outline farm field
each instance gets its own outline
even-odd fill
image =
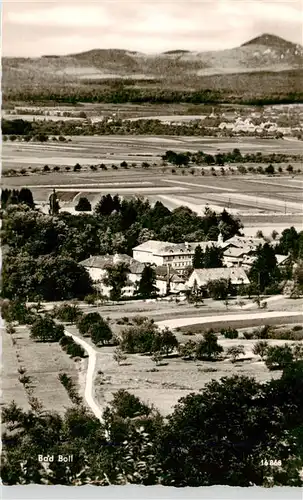
[[[72,166],[78,163],[82,165],[103,163],[110,164],[116,161],[138,162],[147,161],[151,162],[158,161],[160,156],[166,151],[171,149],[178,152],[202,150],[206,153],[213,154],[219,151],[224,152],[230,151],[235,148],[240,148],[242,153],[252,152],[302,154],[302,141],[291,141],[280,139],[270,139],[264,140],[252,137],[246,138],[220,138],[176,136],[126,136],[100,136],[96,137],[86,136],[71,136],[71,142],[65,143],[41,143],[7,142],[3,144],[2,153],[2,171],[19,165],[21,169],[25,165],[45,165]]]
[[[99,352],[96,369],[97,373],[95,381],[96,399],[101,406],[106,406],[111,399],[113,393],[122,388],[134,394],[147,404],[152,404],[164,415],[171,413],[178,400],[192,392],[199,392],[210,380],[218,380],[222,377],[238,374],[255,377],[257,381],[264,382],[273,378],[278,378],[282,375],[280,371],[271,372],[266,368],[265,364],[252,354],[252,348],[256,340],[237,339],[232,340],[219,337],[219,342],[225,349],[235,345],[244,345],[245,355],[234,364],[227,360],[216,362],[194,361],[187,361],[172,356],[163,360],[157,368],[149,356],[136,354],[127,356],[127,361],[119,367],[113,359],[114,348],[106,347]],[[178,335],[186,340],[193,339],[198,340],[201,335],[190,336]],[[269,340],[269,344],[280,345],[284,344],[288,341]],[[104,374],[97,374],[100,369]]]
[[[51,411],[57,411],[62,415],[67,408],[73,405],[66,390],[58,379],[58,374],[64,372],[73,378],[74,382],[78,385],[83,378],[82,373],[85,369],[83,360],[79,363],[72,360],[61,348],[58,343],[40,343],[32,341],[29,336],[29,330],[22,326],[17,328],[16,333],[11,336],[6,333],[4,328],[2,339],[5,355],[3,358],[2,381],[2,404],[8,404],[13,398],[17,404],[25,409],[29,408],[27,395],[24,388],[19,379],[18,367],[25,367],[26,373],[31,379],[29,384],[32,389],[32,396],[38,398],[41,402],[46,410]],[[11,337],[15,338],[15,345],[13,345]]]
[[[140,195],[146,197],[153,203],[160,201],[170,209],[174,209],[180,206],[186,206],[199,214],[203,214],[206,206],[218,211],[225,209],[240,217],[245,229],[246,234],[253,236],[259,228],[266,234],[270,234],[274,227],[279,232],[293,224],[300,231],[303,227],[303,207],[302,202],[303,176],[261,177],[255,174],[219,176],[172,175],[157,168],[146,170],[138,167],[127,170],[122,169],[93,172],[56,172],[4,178],[4,186],[8,188],[19,188],[23,186],[31,189],[36,202],[41,205],[46,204],[52,189],[56,188],[61,204],[61,209],[73,211],[79,197],[86,196],[92,204],[93,208],[103,194],[109,193],[127,197]]]

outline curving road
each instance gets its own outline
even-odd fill
[[[75,342],[83,347],[88,354],[88,363],[86,377],[86,381],[84,398],[85,398],[87,404],[90,408],[96,417],[101,422],[103,422],[103,415],[102,411],[98,405],[95,401],[93,396],[94,392],[93,387],[95,371],[96,363],[97,351],[90,345],[85,341],[76,335],[72,334],[65,329],[65,335],[73,338]]]

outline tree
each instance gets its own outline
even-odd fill
[[[78,163],[74,165],[73,170],[75,172],[80,171],[82,167],[80,167],[82,166]]]
[[[79,331],[81,335],[87,335],[92,325],[97,324],[101,322],[102,318],[99,313],[95,312],[91,313],[89,313],[84,315],[80,318],[78,319],[77,326]]]
[[[128,265],[123,262],[115,265],[108,266],[105,268],[107,272],[107,276],[103,280],[104,284],[110,288],[110,299],[114,301],[120,300],[122,295],[122,291],[125,286],[127,282],[127,278],[129,271]]]
[[[167,356],[171,353],[172,353],[174,349],[178,347],[178,341],[175,335],[167,328],[163,329],[165,330],[160,331],[156,331],[156,333],[154,341],[152,346],[152,350],[155,352],[160,352],[161,355],[164,354]]]
[[[200,245],[196,245],[198,246],[195,249],[195,250],[193,258],[193,268],[196,269],[202,268],[205,267],[204,262],[204,253]]]
[[[278,267],[274,249],[266,242],[263,246],[259,246],[256,253],[256,258],[253,263],[249,275],[249,277],[253,283],[257,284],[262,293],[266,287],[276,282],[280,277],[280,272]]]
[[[121,347],[120,349],[119,347],[115,349],[113,356],[113,358],[120,366],[121,362],[125,362],[127,360],[127,356],[122,352]]]
[[[178,348],[178,352],[181,357],[185,360],[189,360],[194,359],[197,346],[197,343],[191,340],[190,340],[183,344],[179,344]]]
[[[80,198],[76,206],[75,205],[75,210],[78,211],[91,211],[92,209],[91,204],[87,198],[85,197],[80,197]]]
[[[158,366],[162,360],[162,356],[161,352],[157,351],[155,351],[152,356],[151,358],[153,362],[154,362],[156,366]]]
[[[291,348],[287,343],[283,346],[269,346],[266,351],[265,365],[271,370],[280,369],[284,369],[288,367],[294,360],[293,352]]]
[[[235,362],[240,355],[244,355],[245,354],[245,350],[243,345],[240,345],[236,346],[232,346],[227,349],[227,356],[230,356],[233,363]]]
[[[132,419],[141,416],[148,416],[151,412],[151,408],[141,402],[139,398],[125,390],[126,389],[121,389],[113,394],[113,398],[111,402],[111,411],[117,416],[124,418],[128,418]]]
[[[266,173],[270,175],[274,175],[275,173],[275,169],[273,165],[271,164],[269,165],[265,168],[265,173]]]
[[[207,268],[216,268],[223,267],[223,250],[220,248],[213,245],[211,246],[207,246],[205,251],[204,258],[204,267]]]
[[[44,317],[38,317],[33,324],[30,331],[30,336],[32,339],[44,342],[58,342],[64,335],[64,329],[63,325],[58,325],[54,322],[50,316],[45,315]]]
[[[112,338],[112,333],[111,329],[106,321],[102,318],[98,321],[100,322],[93,323],[90,327],[88,331],[88,333],[90,336],[92,341],[97,345],[99,344],[104,345],[104,344],[109,342]]]
[[[206,331],[203,335],[203,339],[197,344],[195,353],[196,359],[203,360],[203,359],[210,360],[217,359],[218,355],[223,352],[223,347],[218,344],[217,336],[211,331]]]
[[[269,345],[267,341],[259,341],[254,345],[252,350],[253,354],[258,355],[260,356],[262,360],[266,355]]]
[[[53,312],[54,316],[60,320],[71,324],[76,323],[80,319],[83,314],[80,308],[77,304],[69,304],[65,303],[63,304],[55,307]]]
[[[273,484],[303,484],[299,477],[299,472],[302,466],[302,459],[299,451],[301,447],[299,438],[293,438],[301,422],[300,415],[303,405],[299,395],[302,390],[302,371],[292,369],[280,379],[261,384],[246,376],[225,377],[207,384],[200,394],[190,394],[180,400],[169,417],[161,436],[159,452],[164,473],[163,485],[188,486],[194,487],[214,485],[218,483],[233,486],[266,485],[273,476]],[[276,460],[281,460],[281,468],[269,466],[269,459],[274,448]],[[261,465],[262,460],[268,459],[268,466]],[[227,419],[222,419],[222,415],[228,415]],[[296,465],[293,459],[296,455]]]
[[[209,282],[207,285],[207,289],[209,294],[213,299],[218,300],[223,300],[227,298],[229,293],[230,288],[230,284],[228,280],[222,279],[217,279],[219,280],[214,280]]]
[[[293,167],[290,163],[286,168],[286,169],[289,174],[293,173]]]
[[[149,265],[145,266],[142,272],[137,291],[138,295],[144,299],[152,298],[156,297],[156,296],[158,289],[156,286],[156,273],[154,269],[150,266]]]

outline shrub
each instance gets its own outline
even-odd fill
[[[80,345],[76,343],[72,337],[68,336],[65,336],[60,339],[59,343],[62,348],[66,353],[72,357],[78,357],[82,358],[86,357],[86,354],[84,349]]]
[[[67,391],[72,402],[76,404],[80,404],[81,403],[81,399],[78,394],[74,383],[73,382],[72,378],[65,373],[62,373],[58,375],[58,377],[60,381]]]
[[[60,340],[64,335],[64,329],[63,325],[57,325],[49,315],[45,315],[44,317],[38,317],[32,325],[30,333],[30,337],[36,340],[44,342],[56,342]]]
[[[71,323],[76,323],[80,318],[83,314],[79,307],[75,304],[71,305],[66,303],[63,304],[55,307],[53,313],[54,317],[64,322]]]
[[[111,329],[106,321],[102,318],[97,322],[93,323],[90,327],[88,331],[88,333],[90,336],[92,341],[97,345],[99,344],[104,345],[104,344],[109,342],[112,338],[112,333]]]
[[[243,335],[245,339],[250,340],[254,338],[255,336],[254,332],[249,331],[249,332],[247,331],[242,333],[244,334]]]
[[[75,205],[75,210],[78,211],[91,211],[92,209],[91,204],[87,198],[85,197],[80,197],[80,198],[76,206]]]
[[[120,365],[121,363],[122,362],[127,360],[127,356],[124,354],[120,348],[116,348],[113,355],[113,359]]]
[[[220,333],[226,338],[230,339],[234,339],[238,338],[239,334],[237,330],[229,327],[230,328],[225,329],[223,328]]]
[[[255,344],[254,345],[252,350],[253,354],[258,355],[263,359],[265,356],[269,347],[268,342],[264,341],[260,341]]]
[[[239,345],[237,346],[232,346],[227,349],[227,355],[231,357],[232,362],[234,363],[239,356],[245,354],[245,350],[243,345]]]
[[[195,354],[196,359],[203,360],[203,359],[208,360],[212,360],[217,359],[219,354],[223,352],[223,347],[218,344],[217,336],[212,332],[211,331],[203,333],[203,340],[197,343]]]
[[[87,335],[91,326],[96,323],[99,323],[102,319],[102,318],[99,313],[95,312],[82,315],[81,319],[78,320],[77,325],[79,332],[83,335]]]
[[[283,346],[269,346],[266,352],[266,356],[265,363],[269,370],[274,370],[278,369],[282,370],[287,367],[293,362],[294,358],[293,353],[291,348],[287,343]]]

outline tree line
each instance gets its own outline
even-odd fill
[[[44,300],[69,300],[75,298],[83,298],[92,292],[92,282],[86,270],[78,263],[92,255],[100,255],[120,253],[132,255],[132,247],[151,239],[174,242],[191,241],[216,240],[219,233],[218,224],[225,239],[240,233],[242,226],[240,221],[225,211],[219,214],[207,209],[203,215],[199,216],[186,207],[181,207],[171,211],[158,201],[152,208],[149,201],[136,198],[120,200],[119,196],[103,195],[92,214],[73,215],[66,212],[62,212],[53,216],[44,214],[23,203],[7,204],[3,210],[2,241],[9,249],[3,260],[2,283],[2,296],[12,299],[16,296],[28,300],[35,300],[39,297]],[[115,281],[113,273],[109,278]]]
[[[303,486],[300,474],[303,464],[302,419],[302,396],[303,368],[302,361],[288,363],[279,378],[262,384],[251,377],[235,375],[207,383],[199,393],[192,393],[180,399],[168,417],[164,419],[157,410],[122,389],[115,393],[112,401],[103,412],[104,424],[100,422],[78,402],[62,416],[55,412],[46,412],[37,399],[31,398],[29,411],[23,410],[13,402],[3,408],[2,415],[3,424],[1,472],[3,484],[55,484],[72,485],[91,484],[101,486],[119,484],[141,484],[146,485],[161,484],[165,486],[185,487],[209,486],[219,484],[234,486]],[[49,455],[73,455],[73,462],[68,464],[55,460],[46,466],[37,460],[38,454]],[[69,388],[69,381],[62,378],[62,382]]]

